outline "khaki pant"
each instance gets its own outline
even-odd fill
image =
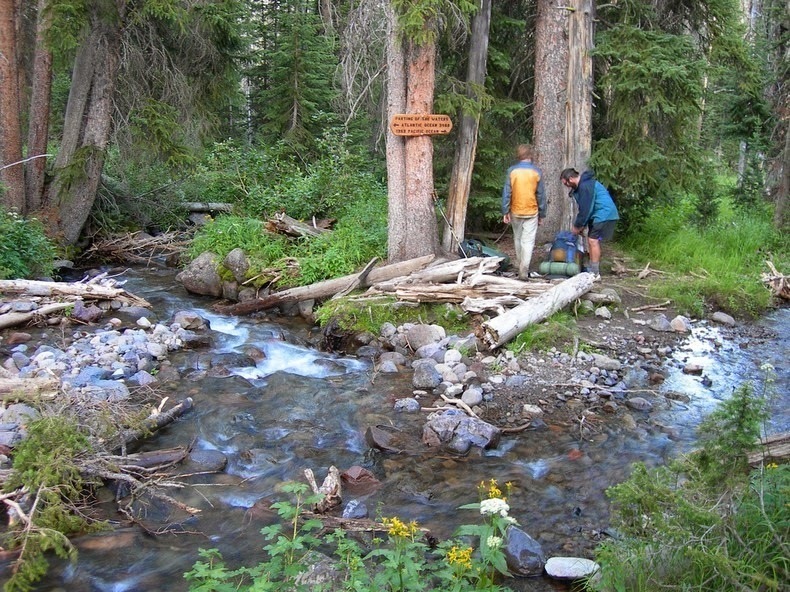
[[[521,279],[528,279],[529,275],[529,269],[533,252],[538,225],[538,216],[524,217],[511,216],[511,222],[514,234],[514,244],[518,269],[518,277]]]

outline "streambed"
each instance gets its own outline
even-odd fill
[[[163,385],[163,394],[174,400],[193,397],[195,408],[144,445],[150,450],[194,443],[195,449],[218,450],[229,458],[224,473],[188,477],[189,487],[173,493],[181,502],[203,509],[197,516],[183,515],[168,507],[149,507],[150,524],[163,520],[168,532],[156,536],[135,527],[78,539],[79,558],[75,564],[57,563],[37,590],[116,591],[187,590],[182,574],[198,559],[198,548],[218,548],[230,564],[259,562],[264,542],[258,531],[273,519],[265,507],[284,496],[277,489],[284,481],[303,480],[303,469],[312,468],[320,482],[331,464],[342,470],[358,464],[374,472],[383,485],[371,494],[357,496],[372,513],[416,521],[439,538],[449,537],[458,525],[477,521],[474,512],[457,507],[477,500],[477,486],[483,479],[514,483],[510,514],[552,555],[589,556],[610,525],[604,489],[626,478],[633,461],[656,465],[694,446],[694,429],[702,417],[744,380],[762,381],[760,366],[767,361],[776,368],[776,392],[769,432],[790,430],[787,356],[790,319],[787,308],[776,311],[750,331],[728,334],[704,322],[675,350],[661,390],[687,393],[691,401],[657,409],[635,429],[618,422],[607,422],[585,437],[573,429],[534,429],[504,438],[497,449],[458,457],[426,449],[420,442],[424,414],[396,414],[391,407],[396,399],[412,395],[411,374],[377,374],[366,360],[323,353],[310,346],[315,336],[313,328],[297,320],[222,317],[209,311],[213,301],[191,296],[173,281],[171,270],[130,270],[127,289],[152,303],[156,317],[165,320],[177,310],[192,309],[209,320],[216,338],[211,352],[180,352],[170,357],[182,379]],[[227,377],[211,377],[206,371],[206,356],[241,352],[252,345],[266,354],[254,368],[239,369]],[[395,455],[372,451],[363,437],[367,426],[383,425],[411,436],[414,445]],[[507,582],[515,590],[565,590],[564,585],[539,577]],[[710,386],[680,370],[690,360],[702,365]]]

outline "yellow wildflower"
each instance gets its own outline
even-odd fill
[[[447,552],[447,560],[450,565],[458,565],[471,570],[472,565],[471,556],[473,551],[473,547],[461,548],[454,546]]]
[[[409,538],[413,538],[418,528],[417,522],[413,521],[407,524],[402,521],[397,517],[391,518],[383,518],[382,521],[384,525],[388,527],[388,534],[392,537]]]

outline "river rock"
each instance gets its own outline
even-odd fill
[[[545,571],[551,577],[562,580],[574,580],[588,577],[594,574],[600,570],[600,566],[595,562],[589,559],[573,557],[550,557],[545,565]]]
[[[601,354],[592,354],[593,364],[598,368],[602,370],[613,371],[621,370],[622,364],[620,361]]]
[[[223,266],[229,270],[238,284],[242,284],[247,278],[247,272],[249,268],[249,262],[243,249],[239,248],[235,248],[228,253],[223,261]]]
[[[414,324],[409,329],[406,334],[407,341],[412,350],[415,351],[425,345],[438,342],[443,339],[446,335],[444,328],[438,325]]]
[[[87,306],[80,300],[75,301],[71,316],[74,319],[81,322],[90,324],[95,322],[101,318],[104,312],[97,306],[93,304]]]
[[[397,412],[402,412],[413,413],[419,411],[421,408],[420,402],[413,398],[401,398],[396,401],[394,405],[394,410]]]
[[[418,389],[432,389],[437,387],[442,381],[442,375],[436,370],[435,366],[429,363],[424,362],[418,364],[414,367],[414,371],[412,381],[414,387]]]
[[[494,448],[498,445],[501,435],[500,429],[477,418],[471,417],[460,410],[452,408],[430,414],[423,428],[422,442],[430,447],[444,446],[449,450],[465,455],[473,445],[485,449]]]
[[[736,325],[735,319],[731,316],[721,311],[717,311],[711,315],[711,320],[718,323],[728,326],[733,327]]]
[[[653,406],[651,403],[642,397],[632,397],[625,402],[628,407],[636,411],[649,412],[652,410]]]
[[[542,573],[546,560],[541,544],[524,531],[516,526],[509,526],[506,532],[503,550],[508,568],[512,574],[520,576],[534,576]]]
[[[692,325],[691,320],[684,316],[680,315],[674,317],[670,324],[672,330],[678,333],[688,333],[692,330]]]
[[[220,297],[222,293],[222,280],[217,271],[219,261],[219,257],[214,253],[208,252],[204,252],[194,260],[181,272],[177,275],[175,279],[183,284],[184,288],[188,291],[192,293],[216,297]]]
[[[198,314],[192,311],[176,311],[173,316],[172,323],[177,323],[182,329],[193,331],[201,330],[209,328],[210,324],[207,320]]]
[[[668,319],[662,314],[660,314],[655,317],[649,321],[648,326],[655,331],[660,332],[669,332],[674,331]]]

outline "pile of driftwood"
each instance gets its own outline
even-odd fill
[[[496,274],[503,258],[495,257],[473,257],[448,261],[430,255],[419,258],[375,268],[376,259],[372,260],[362,271],[356,274],[269,294],[259,299],[231,305],[215,307],[220,313],[242,315],[282,305],[340,297],[360,288],[368,288],[364,293],[351,297],[357,301],[388,299],[418,303],[433,302],[458,304],[462,310],[472,313],[493,312],[496,316],[483,324],[483,342],[492,349],[507,342],[529,325],[540,321],[572,302],[591,289],[594,277],[586,272],[563,281],[523,281]]]
[[[128,306],[151,307],[147,301],[124,290],[115,279],[105,273],[73,283],[28,280],[0,280],[0,294],[4,299],[24,300],[35,303],[35,307],[28,311],[22,312],[11,309],[0,314],[0,329],[43,320],[54,315],[60,315],[69,309],[74,307],[77,302],[116,301]]]

